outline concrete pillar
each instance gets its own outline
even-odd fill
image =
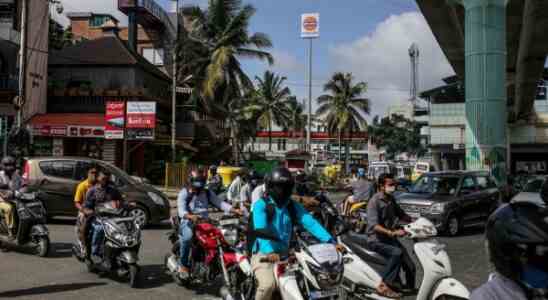
[[[137,14],[135,10],[136,9],[130,9],[128,13],[128,45],[129,49],[135,52],[137,52],[138,31],[137,22]]]
[[[506,151],[507,143],[506,130],[507,122],[506,99],[506,0],[462,0],[465,10],[465,76],[466,98],[466,130],[465,134],[466,146],[466,167],[470,170],[489,170],[500,183],[506,182]]]

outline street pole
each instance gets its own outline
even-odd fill
[[[21,127],[22,119],[22,113],[23,107],[25,100],[26,68],[26,50],[27,28],[27,4],[28,0],[23,0],[22,3],[21,31],[21,39],[19,56],[19,95],[18,104],[19,108],[17,112],[16,120],[17,128]]]
[[[172,49],[173,53],[172,70],[172,119],[171,142],[172,158],[172,162],[175,163],[176,161],[176,94],[177,78],[176,74],[177,68],[177,60],[176,49],[178,37],[179,23],[178,25],[179,0],[175,0],[176,2],[176,6],[175,37]]]
[[[309,38],[309,48],[308,55],[309,53],[308,80],[308,86],[309,89],[308,94],[308,120],[307,141],[306,139],[307,144],[306,149],[307,147],[307,151],[311,151],[311,141],[312,119],[312,42],[313,38]]]

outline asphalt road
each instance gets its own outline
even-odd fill
[[[204,287],[200,294],[187,290],[176,285],[163,271],[163,259],[169,248],[169,243],[165,234],[169,230],[168,226],[157,226],[143,231],[143,245],[140,255],[144,279],[142,289],[131,289],[125,282],[121,282],[108,278],[100,278],[95,274],[87,273],[84,266],[71,256],[71,244],[75,236],[74,231],[73,221],[58,220],[49,226],[53,249],[50,257],[45,258],[14,252],[0,253],[0,298],[13,299],[118,299],[214,299],[218,289],[214,287]],[[452,262],[454,276],[468,287],[472,289],[480,285],[487,277],[489,269],[484,249],[483,235],[481,229],[467,231],[463,236],[452,238],[440,238],[447,245],[447,249]]]

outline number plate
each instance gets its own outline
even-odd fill
[[[335,296],[338,294],[338,290],[336,289],[332,289],[334,290],[329,290],[315,291],[311,292],[310,297],[312,299],[318,299],[330,297]]]
[[[411,218],[416,219],[420,218],[421,217],[420,213],[416,212],[409,212],[408,214]]]
[[[225,219],[219,220],[219,224],[222,226],[235,225],[239,224],[239,219],[235,218],[231,218],[233,219]]]

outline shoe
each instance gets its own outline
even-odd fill
[[[180,266],[178,270],[178,274],[181,279],[187,279],[189,276],[189,272],[190,272],[189,268],[182,266]]]
[[[381,283],[377,289],[377,294],[379,294],[381,296],[389,298],[398,299],[402,297],[402,295],[401,294],[394,291],[387,285],[383,282],[384,283]]]
[[[92,262],[96,265],[100,265],[103,261],[102,257],[101,257],[97,255],[92,255],[90,259],[91,259]]]

